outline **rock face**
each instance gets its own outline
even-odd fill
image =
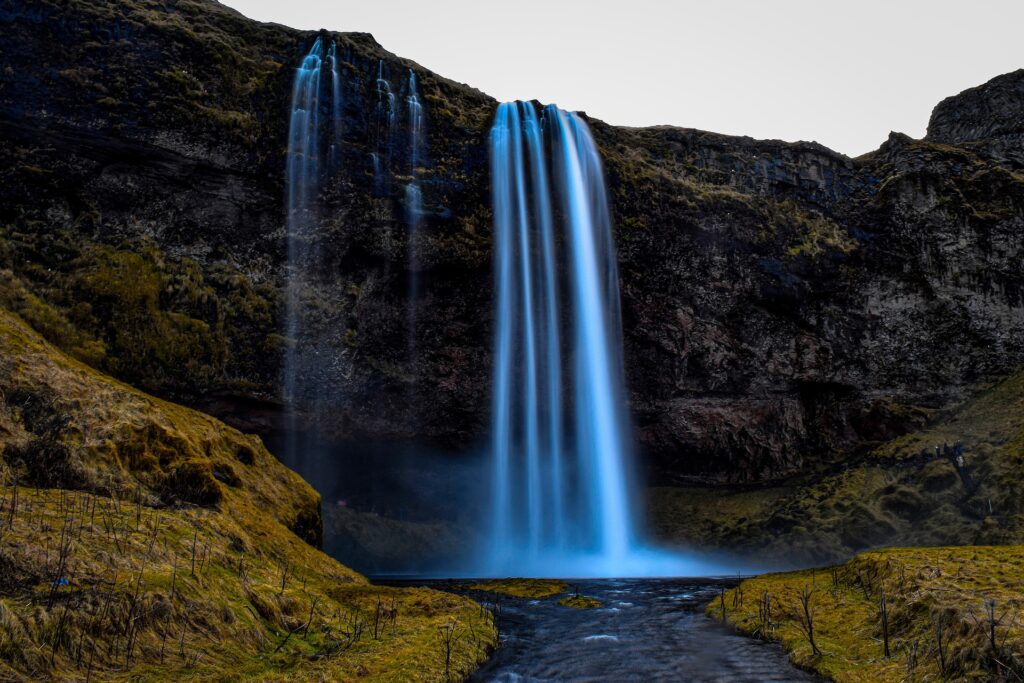
[[[615,151],[608,156],[619,216],[630,374],[643,443],[651,453],[667,454],[666,471],[759,480],[799,466],[810,456],[851,449],[892,437],[1021,362],[1021,274],[1019,269],[1022,186],[1014,170],[980,154],[892,135],[878,152],[853,161],[812,146],[735,141],[729,155],[715,158],[701,142],[712,136],[696,132],[643,131],[617,137],[614,149],[647,155],[647,165],[622,166]],[[648,176],[627,186],[638,167]]]
[[[629,387],[641,453],[657,480],[761,481],[789,475],[819,460],[892,438],[1024,363],[1024,199],[1023,72],[1015,72],[940,103],[922,142],[893,133],[878,151],[854,160],[812,143],[760,141],[676,128],[624,129],[590,121],[605,160],[618,241]],[[247,429],[273,433],[280,413],[281,366],[285,346],[307,342],[283,338],[284,228],[284,154],[292,72],[317,34],[253,22],[208,0],[103,3],[13,0],[0,13],[0,240],[0,300],[74,356],[156,394],[203,408]],[[344,57],[342,169],[324,183],[316,279],[303,296],[324,362],[304,386],[325,408],[302,417],[331,438],[419,442],[460,453],[486,438],[489,408],[492,290],[487,134],[495,104],[489,97],[387,53],[366,34],[333,34]],[[399,97],[408,69],[416,70],[426,117],[426,157],[419,172],[426,216],[410,245],[402,185],[410,173],[401,112],[382,187],[375,183],[372,153],[380,149],[376,81],[381,68]],[[418,312],[410,316],[408,250],[417,252]]]
[[[1003,161],[1019,164],[1024,160],[1024,73],[1020,70],[994,78],[985,84],[948,98],[937,105],[930,120],[927,135],[928,140],[951,145],[963,145],[981,150],[986,154]]]

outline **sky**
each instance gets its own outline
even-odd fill
[[[514,3],[482,0],[220,0],[250,17],[303,29],[369,32],[388,50],[452,80],[467,83],[500,100],[535,99],[585,113],[615,125],[638,126],[666,124],[765,139],[814,140],[852,157],[876,149],[893,130],[919,138],[925,134],[930,111],[942,99],[1024,65],[1024,0],[622,0],[518,0]]]

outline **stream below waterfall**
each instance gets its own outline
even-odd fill
[[[575,681],[668,681],[750,683],[770,681],[814,681],[821,680],[791,665],[780,645],[738,635],[703,614],[704,606],[716,596],[721,586],[733,584],[707,579],[606,579],[569,582],[582,595],[601,600],[602,608],[575,609],[559,605],[556,598],[535,600],[501,597],[498,621],[501,645],[470,680],[479,682],[524,683]],[[425,582],[432,587],[461,592],[483,602],[492,599],[484,594],[460,590],[445,582]]]

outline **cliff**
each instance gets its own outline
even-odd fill
[[[272,435],[279,425],[283,349],[315,343],[323,362],[303,390],[332,409],[304,415],[303,422],[339,441],[376,440],[425,444],[450,453],[463,453],[486,437],[489,405],[492,289],[487,134],[495,104],[489,97],[386,52],[366,34],[331,34],[344,58],[342,170],[325,186],[315,246],[319,255],[314,284],[303,294],[310,339],[283,337],[284,263],[283,174],[291,76],[316,34],[253,22],[208,0],[87,2],[15,0],[0,10],[0,124],[0,266],[9,270],[1,293],[8,305],[74,357],[158,395],[209,411],[238,426]],[[624,129],[589,121],[604,155],[619,249],[628,382],[643,460],[657,482],[765,482],[868,451],[1014,371],[1024,359],[1021,226],[1024,179],[1018,129],[1023,72],[1015,72],[940,103],[924,141],[893,133],[878,151],[853,160],[813,143],[758,141],[678,128]],[[420,172],[426,216],[411,245],[400,180],[409,173],[404,146],[393,145],[386,187],[376,190],[371,155],[378,146],[376,78],[381,69],[399,95],[408,69],[417,73],[426,117],[427,153]],[[409,281],[419,279],[416,315],[410,315]],[[411,318],[417,355],[408,355]],[[409,271],[409,250],[418,253],[416,271]]]

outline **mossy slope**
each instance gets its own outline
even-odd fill
[[[1018,543],[1024,541],[1024,497],[1020,480],[1024,454],[1024,371],[990,388],[955,409],[934,416],[928,427],[884,443],[867,453],[842,464],[841,468],[827,469],[773,487],[737,489],[666,488],[653,490],[650,513],[653,526],[663,538],[738,552],[751,552],[761,561],[791,564],[843,561],[862,549],[887,545],[932,545],[985,543]],[[952,447],[959,441],[963,448],[962,464],[958,463]]]
[[[277,462],[258,441],[192,410],[152,398],[105,376],[57,351],[13,314],[0,309],[0,471],[5,485],[0,495],[0,679],[189,680],[442,680],[446,677],[443,632],[454,631],[448,675],[462,679],[495,643],[491,618],[470,600],[431,590],[376,587],[316,549],[320,527],[318,496],[305,482]]]
[[[1024,598],[1024,582],[1019,571],[1024,564],[1024,546],[979,547],[900,548],[864,553],[847,564],[832,568],[765,575],[747,580],[707,606],[707,615],[726,620],[744,633],[782,642],[794,663],[836,681],[865,682],[945,680],[1018,680],[1024,669],[1024,631],[1018,613]],[[817,652],[813,652],[808,635],[802,597],[806,590]],[[888,621],[889,657],[885,656],[881,604],[884,595]]]

